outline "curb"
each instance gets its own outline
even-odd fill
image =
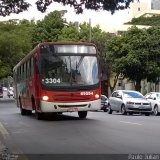
[[[0,103],[3,102],[15,102],[15,99],[11,98],[0,98]]]

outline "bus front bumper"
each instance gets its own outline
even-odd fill
[[[84,111],[91,111],[100,110],[101,106],[101,100],[99,99],[97,100],[85,102],[81,102],[67,103],[58,103],[43,101],[41,101],[41,112],[69,112]]]

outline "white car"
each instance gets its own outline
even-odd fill
[[[7,92],[7,95],[9,98],[14,96],[12,95],[14,94],[12,89],[9,88]]]
[[[7,91],[7,87],[3,87],[3,91]]]
[[[145,96],[147,100],[151,102],[152,110],[154,114],[155,115],[157,115],[155,116],[159,115],[160,111],[160,92],[151,92],[145,95]]]
[[[145,116],[149,116],[152,112],[152,109],[151,104],[140,92],[131,90],[116,90],[118,91],[114,91],[109,99],[108,108],[108,113],[110,114],[114,111],[120,112],[124,115],[128,113],[130,114],[137,113],[141,113],[147,115]]]

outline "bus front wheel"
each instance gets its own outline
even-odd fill
[[[87,116],[87,111],[79,111],[78,114],[80,119],[85,119]]]
[[[28,112],[24,109],[22,107],[21,99],[19,97],[19,101],[20,111],[21,115],[26,115],[27,113]]]

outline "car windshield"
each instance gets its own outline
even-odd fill
[[[105,96],[101,96],[101,100],[107,100],[109,99]]]
[[[144,98],[144,96],[139,93],[135,92],[132,92],[127,91],[123,92],[125,98]]]
[[[155,94],[157,95],[157,99],[159,99],[160,101],[160,93]]]

